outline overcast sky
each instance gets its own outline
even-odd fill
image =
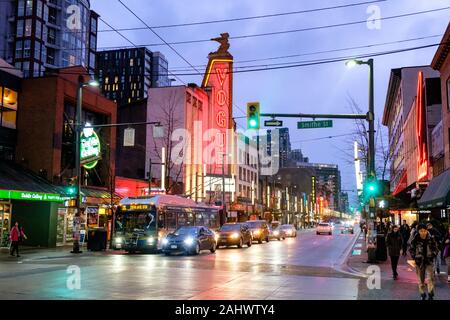
[[[450,9],[407,17],[383,20],[379,29],[369,29],[366,23],[286,34],[230,40],[230,53],[234,56],[235,66],[258,65],[331,58],[420,46],[439,42],[449,22]],[[234,116],[245,115],[236,106],[244,110],[248,101],[261,101],[262,112],[333,113],[350,113],[348,98],[353,98],[363,109],[367,109],[368,93],[368,67],[363,65],[349,70],[343,62],[295,68],[234,74]],[[301,1],[283,0],[229,0],[223,1],[199,0],[122,0],[150,26],[156,26],[244,17],[297,11],[363,2],[368,0]],[[154,29],[167,42],[208,39],[215,37],[224,32],[229,32],[229,37],[306,28],[366,20],[372,15],[367,13],[368,4],[358,6],[260,19],[182,27]],[[314,141],[303,141],[317,138],[350,133],[353,125],[350,120],[335,120],[333,129],[296,130],[296,120],[284,120],[289,128],[293,149],[301,148],[311,162],[338,164],[342,173],[342,190],[356,190],[354,167],[346,161],[340,149],[353,150],[352,144],[344,137]],[[382,116],[389,77],[391,68],[430,64],[437,47],[433,47],[414,51],[375,57],[375,103],[377,122]],[[107,22],[116,28],[142,27],[143,25],[116,0],[91,0],[91,6]],[[375,3],[380,9],[381,18],[450,6],[450,0],[388,0]],[[207,64],[207,54],[217,49],[217,42],[202,42],[172,46],[194,66]],[[272,60],[243,63],[238,61],[300,54],[389,42],[437,35],[437,37],[374,47]],[[150,30],[123,31],[122,33],[137,45],[162,43]],[[169,60],[169,69],[190,67],[167,46],[151,46],[149,50],[162,52]],[[99,33],[98,47],[131,45],[116,33]],[[183,81],[201,84],[202,76],[179,76]],[[245,128],[245,119],[237,120],[240,126]],[[99,30],[110,29],[100,22]],[[350,198],[354,198],[355,193],[350,193]]]

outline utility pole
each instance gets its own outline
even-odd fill
[[[153,159],[149,158],[149,165],[148,182],[148,196],[150,196],[151,192],[152,176],[151,169],[152,171],[152,160]]]
[[[226,153],[223,153],[222,171],[222,203],[224,219],[226,216],[226,211],[225,194],[225,161]]]

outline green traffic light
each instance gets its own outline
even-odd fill
[[[376,188],[372,185],[370,185],[369,188],[370,191],[374,191],[375,189]]]
[[[253,128],[257,127],[257,121],[255,119],[251,119],[249,122],[251,128]]]

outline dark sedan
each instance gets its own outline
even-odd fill
[[[235,245],[239,248],[242,248],[245,243],[249,248],[252,244],[252,236],[251,232],[249,228],[246,224],[238,223],[228,223],[223,225],[220,229],[218,233],[217,248],[221,246],[231,246]]]
[[[203,226],[184,226],[179,228],[174,232],[168,235],[162,242],[162,252],[167,255],[174,253],[182,253],[190,255],[198,255],[203,250],[210,250],[211,254],[215,252],[217,246],[214,232]]]

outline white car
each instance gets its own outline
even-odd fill
[[[320,223],[317,225],[316,232],[317,235],[325,233],[331,235],[332,235],[332,230],[333,228],[330,223]]]

